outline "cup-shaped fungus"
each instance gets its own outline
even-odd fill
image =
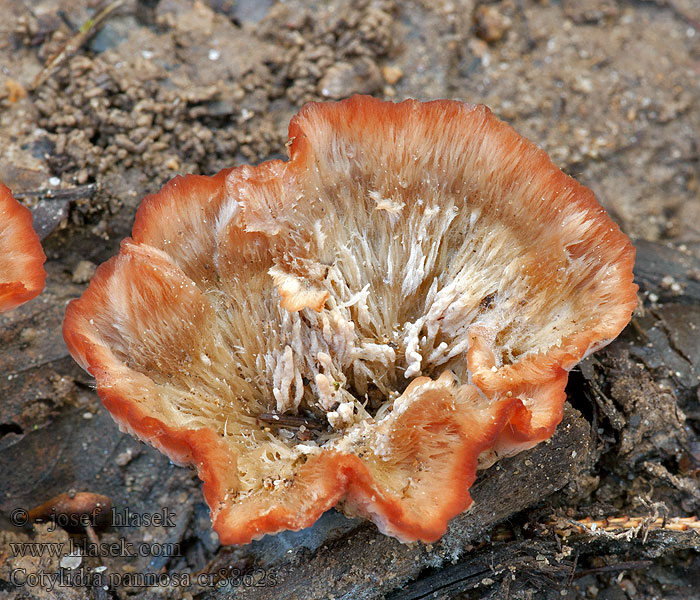
[[[43,290],[46,276],[43,266],[46,259],[38,237],[32,227],[32,215],[30,210],[20,204],[12,195],[10,189],[0,183],[0,312],[10,310],[34,298]]]
[[[344,102],[306,105],[290,123],[289,159],[226,170],[213,177],[180,176],[141,203],[130,238],[123,241],[119,254],[99,268],[86,293],[68,307],[63,333],[73,356],[95,376],[100,397],[121,427],[162,450],[175,462],[196,464],[221,543],[244,543],[270,532],[307,527],[332,505],[374,521],[382,532],[404,540],[436,541],[444,532],[449,519],[468,507],[476,468],[549,438],[562,416],[568,370],[587,354],[615,338],[628,321],[636,302],[636,286],[632,283],[633,247],[596,201],[592,192],[555,168],[545,154],[492,115],[488,108],[451,101],[386,103],[369,97],[354,97]]]

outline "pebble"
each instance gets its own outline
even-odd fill
[[[332,65],[318,83],[318,92],[326,98],[339,99],[354,94],[371,94],[382,89],[384,82],[381,72],[374,62],[367,59],[360,59],[352,63],[346,62],[338,62]]]
[[[75,554],[71,553],[62,557],[60,561],[60,567],[66,569],[75,569],[79,567],[82,562],[82,556],[77,551]]]
[[[382,67],[382,75],[387,84],[394,86],[403,76],[403,72],[401,68],[394,66],[389,65]]]
[[[508,17],[503,15],[495,6],[483,5],[479,5],[475,11],[474,17],[476,28],[476,35],[480,38],[489,43],[494,43],[499,41],[505,36],[511,25],[511,21]]]
[[[91,279],[94,274],[96,269],[96,265],[92,262],[87,260],[81,260],[75,268],[72,275],[72,283],[87,283]]]

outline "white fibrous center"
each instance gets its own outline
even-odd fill
[[[472,383],[467,356],[469,330],[477,326],[488,338],[497,369],[559,345],[565,337],[587,328],[597,309],[589,303],[591,294],[605,275],[605,269],[568,251],[585,236],[586,218],[573,216],[564,223],[568,238],[542,224],[518,203],[518,188],[499,189],[496,176],[478,171],[469,155],[440,155],[440,148],[413,154],[405,149],[385,164],[373,157],[371,143],[363,153],[353,149],[351,142],[316,140],[317,145],[327,149],[307,165],[303,181],[281,169],[281,185],[260,186],[235,173],[227,188],[227,196],[212,227],[214,253],[185,272],[207,301],[202,320],[192,332],[184,321],[143,328],[131,344],[115,343],[128,366],[148,376],[159,388],[161,413],[182,428],[210,427],[227,439],[246,460],[239,460],[240,493],[266,486],[281,487],[293,477],[294,463],[324,447],[383,455],[382,435],[371,433],[396,410],[395,404],[411,381],[422,375],[434,379],[449,371],[457,385]],[[162,247],[175,247],[176,240],[165,240]]]

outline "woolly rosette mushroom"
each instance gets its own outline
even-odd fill
[[[43,266],[46,259],[38,237],[32,227],[32,215],[30,210],[20,204],[12,195],[10,189],[0,183],[0,312],[10,310],[34,298],[43,290],[46,276]]]
[[[366,96],[340,102],[306,105],[290,124],[289,159],[226,170],[213,177],[189,176],[172,180],[157,194],[147,197],[137,213],[132,238],[124,240],[118,255],[99,268],[86,293],[68,307],[63,333],[73,356],[96,377],[99,396],[122,428],[164,451],[174,462],[196,464],[221,543],[244,543],[268,533],[309,526],[326,510],[338,504],[345,513],[370,518],[383,532],[403,540],[436,541],[444,532],[449,519],[467,508],[477,468],[550,437],[562,416],[567,372],[588,353],[612,340],[628,321],[637,301],[632,276],[634,249],[587,189],[555,168],[544,153],[493,116],[487,108],[450,101],[386,103]]]

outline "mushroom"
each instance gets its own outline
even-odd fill
[[[196,465],[221,543],[246,543],[268,533],[307,527],[331,506],[372,520],[382,532],[404,541],[435,541],[445,532],[448,520],[471,505],[469,490],[478,468],[549,438],[561,419],[568,371],[584,356],[612,340],[628,322],[637,300],[633,279],[634,248],[587,189],[554,167],[546,155],[483,107],[450,101],[392,103],[359,95],[338,103],[307,104],[290,122],[289,159],[225,170],[212,177],[180,176],[141,203],[130,238],[123,241],[119,254],[99,268],[85,294],[68,306],[63,335],[74,358],[95,377],[101,399],[121,428],[162,450],[176,463]]]
[[[13,196],[9,188],[0,183],[0,312],[8,311],[34,298],[43,290],[46,276],[43,266],[46,259],[38,237],[32,227],[32,215],[30,210],[20,204]]]

